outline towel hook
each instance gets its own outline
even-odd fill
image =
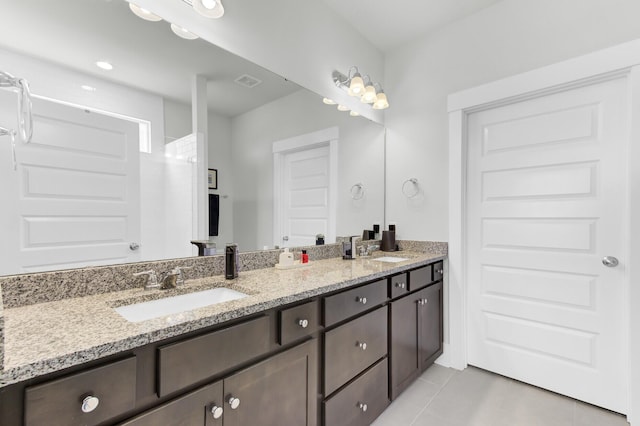
[[[360,183],[356,183],[350,188],[351,198],[354,200],[359,200],[363,198],[365,194],[364,184]]]
[[[406,198],[413,198],[419,194],[420,190],[418,180],[417,178],[412,178],[405,180],[402,186],[402,191]],[[407,184],[411,183],[414,188],[414,191],[412,192],[408,190],[409,186],[408,188]]]

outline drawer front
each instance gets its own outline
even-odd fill
[[[267,315],[246,322],[200,336],[164,346],[158,349],[159,374],[158,393],[162,397],[175,391],[205,379],[256,357],[268,351],[271,340],[270,325],[270,319]]]
[[[349,322],[335,329],[325,333],[325,367],[324,371],[325,377],[325,396],[330,394],[356,376],[375,362],[387,354],[387,336],[388,308],[384,306],[370,313]]]
[[[385,358],[351,384],[329,399],[324,403],[325,417],[325,425],[363,426],[369,425],[382,413],[389,404],[388,391],[387,359]]]
[[[279,311],[279,341],[282,346],[312,334],[320,329],[320,318],[318,305],[318,301],[313,301],[297,306]]]
[[[324,304],[325,326],[329,326],[336,323],[358,314],[387,300],[387,280],[383,279],[354,289],[345,291],[335,295],[324,298]]]
[[[391,277],[391,297],[394,298],[399,297],[407,293],[408,293],[409,289],[407,275],[406,273]]]
[[[434,281],[438,281],[443,279],[444,267],[444,263],[445,262],[441,261],[436,263],[433,266],[433,279]]]
[[[433,265],[429,265],[413,270],[409,271],[409,286],[410,292],[426,286],[433,282],[432,275],[432,271]]]
[[[136,361],[135,357],[112,363],[38,385],[25,388],[25,425],[33,425],[70,424],[95,425],[106,421],[135,407],[136,389]]]

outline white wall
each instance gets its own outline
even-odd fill
[[[208,152],[208,168],[218,169],[218,190],[209,190],[209,192],[220,195],[219,228],[219,233],[218,237],[213,237],[219,251],[224,249],[225,244],[235,242],[234,235],[235,218],[233,212],[234,188],[234,173],[232,161],[232,156],[231,119],[211,113],[209,113],[208,126],[209,139]]]
[[[241,251],[274,245],[273,236],[273,163],[272,144],[277,141],[305,134],[335,126],[339,126],[338,159],[338,220],[337,235],[361,235],[364,228],[371,229],[374,222],[382,223],[383,217],[384,180],[383,167],[384,128],[362,117],[352,117],[347,113],[337,111],[335,107],[324,105],[316,94],[303,89],[292,94],[236,117],[232,118],[232,153],[235,196],[233,200],[234,235]],[[367,195],[356,204],[351,200],[350,189],[353,184],[361,181],[367,189]]]
[[[447,95],[454,92],[566,59],[640,37],[640,26],[637,19],[640,14],[640,0],[503,0],[492,7],[454,23],[435,33],[388,53],[385,59],[386,90],[392,106],[386,111],[388,180],[387,185],[387,220],[398,222],[398,237],[405,239],[418,239],[447,241],[448,213],[447,163],[448,135]],[[425,199],[421,202],[409,202],[401,193],[402,181],[416,176],[423,185]]]

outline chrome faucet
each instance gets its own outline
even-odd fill
[[[141,276],[146,275],[146,278],[144,288],[146,290],[148,290],[156,288],[161,288],[161,286],[158,282],[158,278],[156,272],[153,270],[148,270],[150,271],[145,271],[137,273],[134,273],[133,276]]]
[[[181,286],[185,284],[185,278],[183,272],[185,270],[193,268],[191,267],[177,267],[171,272],[177,275],[176,282],[176,286]]]

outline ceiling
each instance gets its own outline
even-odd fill
[[[501,0],[351,0],[322,0],[362,34],[370,42],[380,50],[386,52],[402,44],[443,27],[448,24],[479,11],[496,3]]]
[[[5,3],[2,7],[2,24],[0,28],[0,47],[46,60],[94,76],[154,93],[179,102],[191,104],[191,77],[195,74],[207,76],[208,83],[209,110],[226,117],[232,117],[299,90],[299,86],[246,60],[202,40],[184,40],[173,34],[167,22],[147,22],[135,16],[124,1],[98,0],[68,0],[60,1],[20,0]],[[248,74],[264,82],[250,89],[237,84],[233,81],[244,74]],[[103,59],[113,62],[114,70],[106,72],[97,68],[95,62]],[[31,89],[37,94],[37,87]]]

